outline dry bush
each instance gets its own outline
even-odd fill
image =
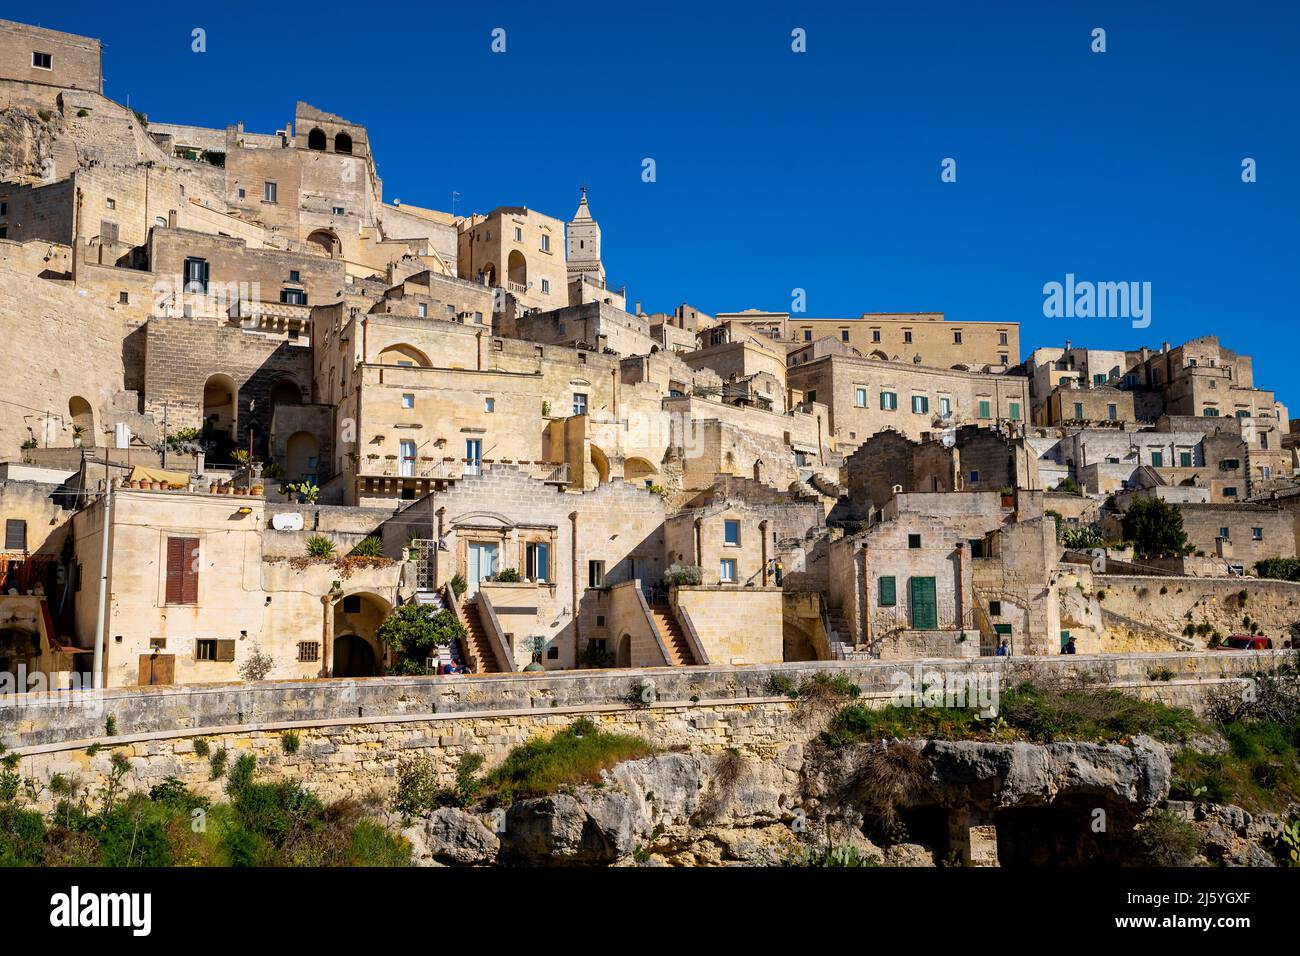
[[[898,809],[908,806],[923,792],[930,775],[928,761],[917,749],[900,742],[894,742],[882,746],[862,749],[857,758],[857,764],[853,780],[856,790],[861,793],[865,812],[878,820],[883,830],[890,833],[899,822]]]

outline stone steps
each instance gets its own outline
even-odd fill
[[[683,630],[668,604],[656,604],[649,607],[651,616],[673,659],[672,663],[676,666],[684,666],[694,664],[695,662]]]

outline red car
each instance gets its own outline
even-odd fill
[[[1273,649],[1273,643],[1271,639],[1261,635],[1231,635],[1219,645],[1219,650],[1260,650]]]

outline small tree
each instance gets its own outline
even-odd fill
[[[1103,538],[1095,529],[1088,527],[1082,528],[1068,528],[1061,535],[1062,544],[1068,548],[1081,550],[1105,547],[1105,542]]]
[[[274,661],[272,657],[261,652],[259,646],[255,644],[250,655],[238,668],[238,672],[244,681],[260,681],[264,679],[274,666]]]
[[[466,630],[450,609],[436,610],[430,605],[407,604],[402,606],[382,622],[377,631],[377,638],[399,658],[393,670],[400,674],[425,673],[427,661],[435,647],[444,646],[465,638]]]
[[[1177,508],[1159,499],[1151,498],[1133,501],[1123,519],[1123,535],[1125,540],[1132,542],[1136,554],[1143,558],[1181,557],[1192,550],[1188,544],[1181,514]]]

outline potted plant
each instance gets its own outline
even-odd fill
[[[1014,489],[1010,486],[1004,486],[999,491],[1002,508],[1009,508],[1014,506]]]
[[[79,447],[83,445],[83,436],[86,431],[85,425],[77,424],[72,425],[73,440],[74,446]]]

